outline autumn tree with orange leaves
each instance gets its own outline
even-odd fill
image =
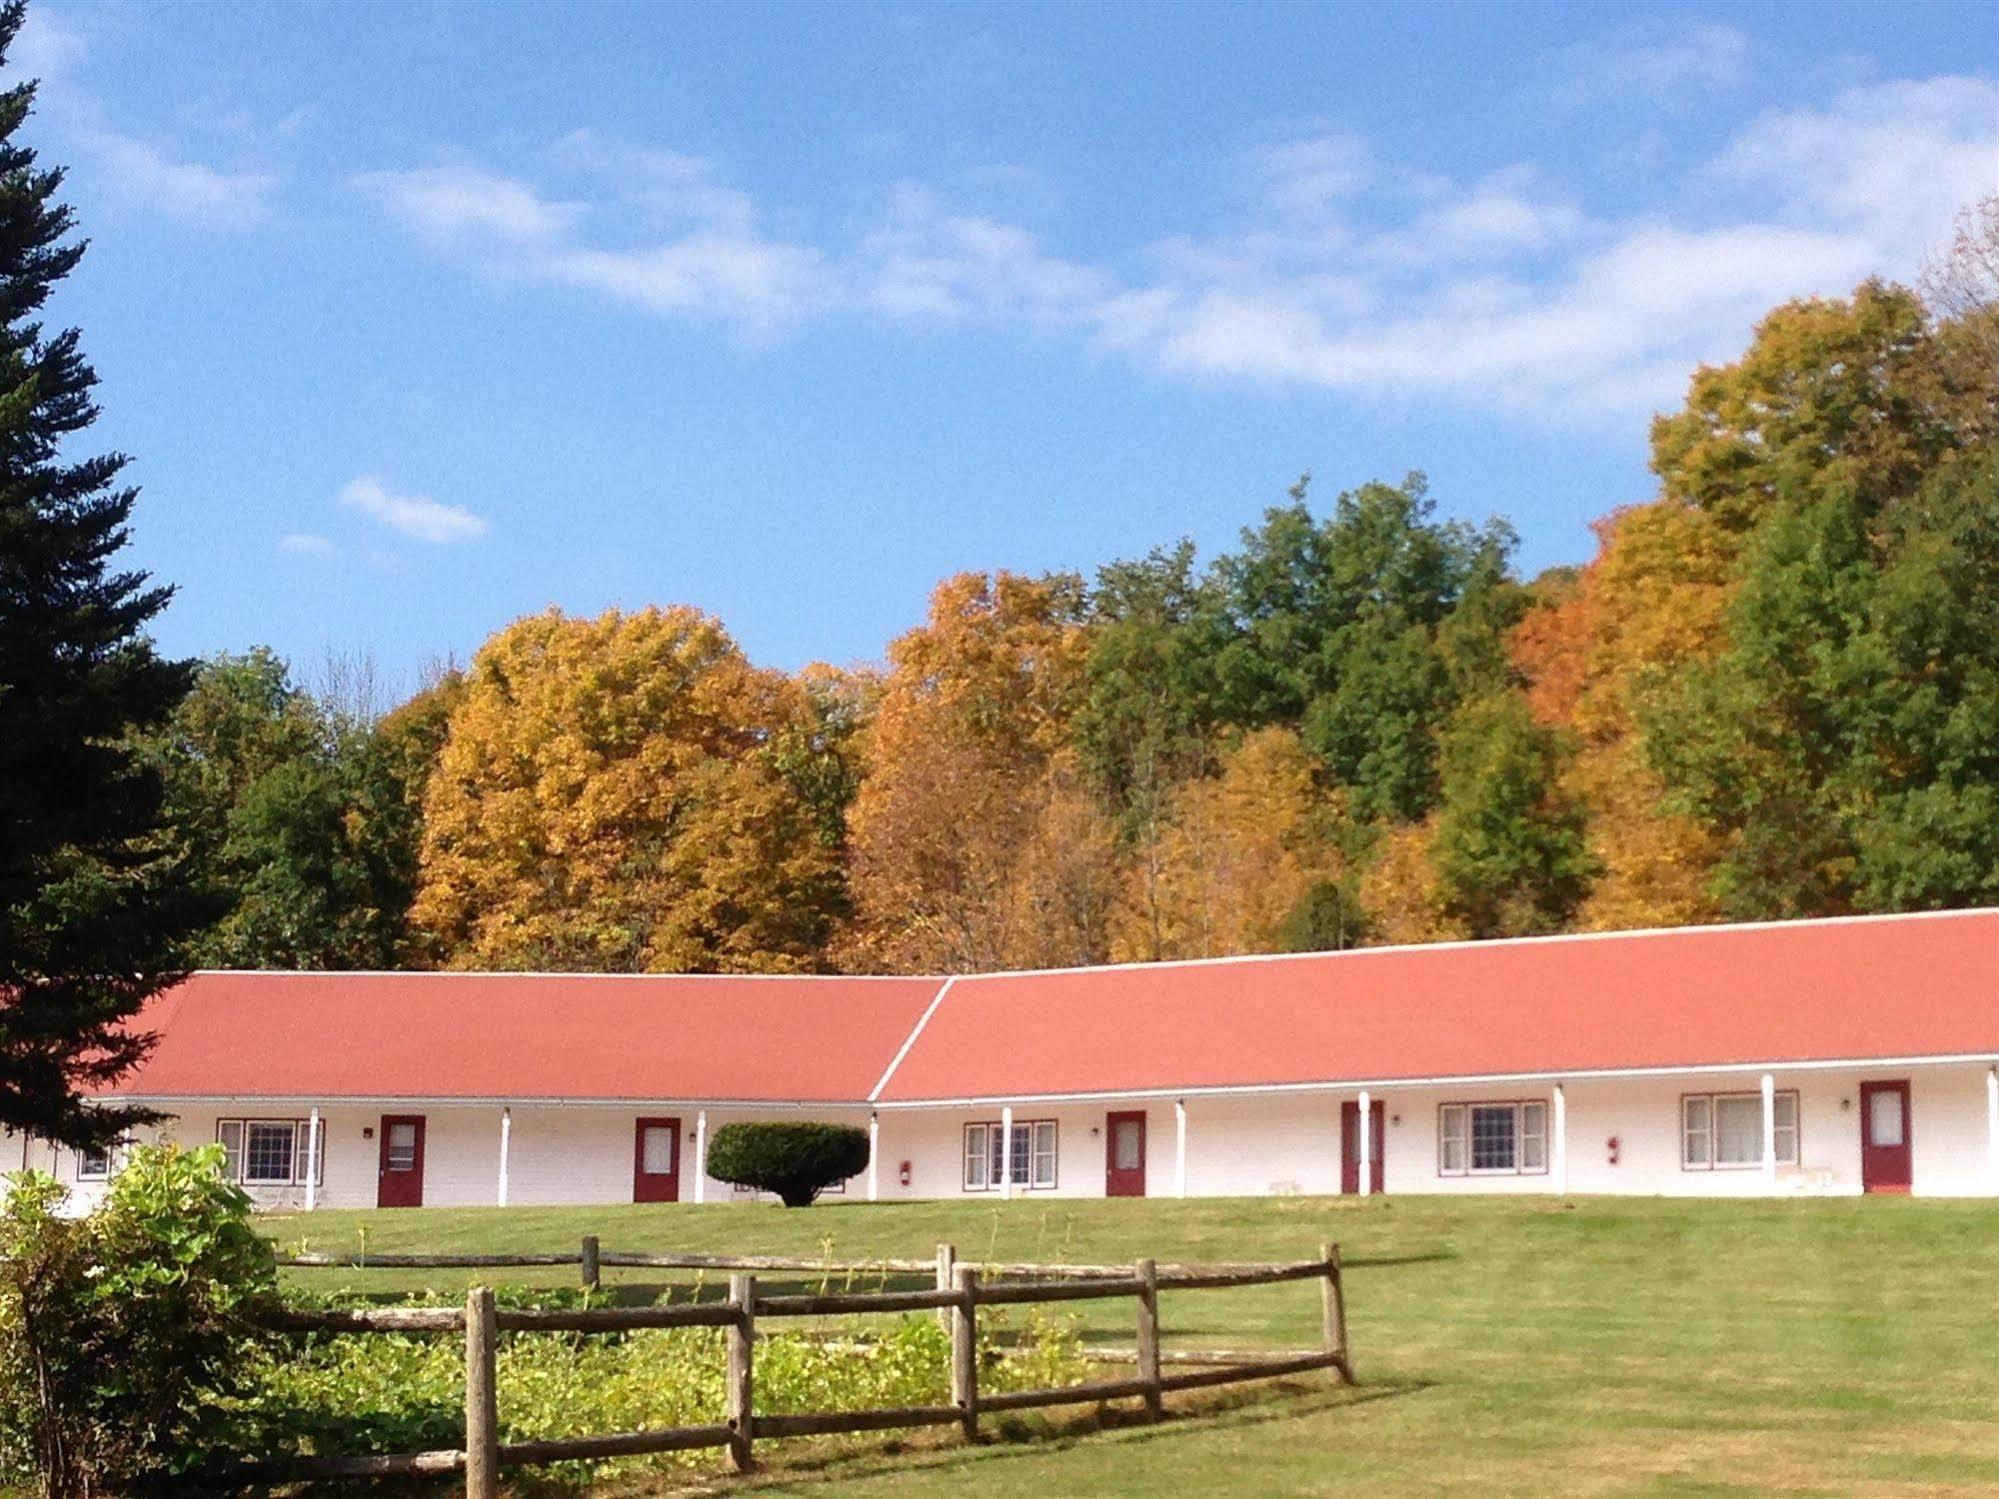
[[[420,885],[412,917],[451,966],[550,970],[784,972],[817,968],[840,905],[840,850],[807,778],[824,721],[799,683],[752,666],[718,622],[690,608],[671,608],[576,619],[553,610],[518,621],[488,641],[472,662],[426,797]]]

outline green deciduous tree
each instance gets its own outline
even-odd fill
[[[78,1144],[116,1133],[124,1120],[81,1104],[78,1093],[121,1077],[145,1054],[148,1039],[128,1024],[147,998],[174,980],[178,941],[194,917],[180,902],[162,832],[160,782],[128,742],[128,734],[160,724],[187,688],[188,668],[160,659],[143,633],[169,594],[118,563],[137,491],[118,487],[123,455],[71,458],[66,451],[95,421],[94,376],[75,330],[49,332],[38,318],[46,300],[83,254],[68,208],[56,200],[63,173],[43,168],[17,138],[35,100],[33,83],[15,83],[0,94],[0,1125]],[[24,20],[22,4],[0,5],[0,67]]]
[[[321,700],[295,684],[284,662],[265,649],[205,662],[193,690],[149,748],[164,774],[187,854],[186,874],[213,914],[190,948],[191,960],[207,967],[389,968],[415,959],[407,920],[415,883],[422,793],[440,742],[443,714],[460,687],[452,676],[378,722]]]
[[[1496,520],[1482,528],[1436,520],[1424,478],[1413,473],[1399,487],[1374,482],[1340,496],[1325,521],[1315,520],[1306,505],[1304,480],[1216,568],[1234,630],[1217,663],[1226,721],[1246,726],[1291,722],[1351,798],[1352,814],[1364,821],[1418,818],[1436,800],[1436,739],[1456,702],[1504,667],[1498,631],[1518,609],[1506,566],[1514,542],[1510,529]]]
[[[1438,874],[1444,912],[1477,939],[1561,931],[1585,894],[1593,867],[1585,845],[1585,811],[1563,786],[1564,736],[1535,722],[1522,696],[1509,691],[1470,700],[1459,710],[1442,739],[1442,799],[1429,854]]]
[[[1730,618],[1731,648],[1710,668],[1689,672],[1650,726],[1654,759],[1687,808],[1728,835],[1718,889],[1733,916],[1785,916],[1984,904],[1999,899],[1999,453],[1941,470],[1918,495],[1881,513],[1843,493],[1824,494],[1770,517],[1752,542]]]

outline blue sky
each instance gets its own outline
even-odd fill
[[[394,680],[530,611],[687,602],[719,614],[755,659],[777,666],[876,659],[941,576],[962,569],[1083,569],[1191,534],[1212,554],[1308,468],[1321,494],[1421,467],[1447,513],[1514,520],[1526,571],[1588,555],[1588,519],[1646,496],[1645,420],[1676,401],[1695,362],[1732,356],[1761,312],[1784,298],[1917,271],[1963,203],[1999,186],[1999,24],[1988,4],[1799,5],[1660,10],[1602,5],[1194,6],[141,5],[37,3],[12,62],[46,79],[32,141],[60,163],[93,248],[54,311],[81,326],[103,381],[101,439],[135,455],[137,560],[180,589],[157,634],[182,654],[271,643],[309,674],[327,650],[371,652]]]

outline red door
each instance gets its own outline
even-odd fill
[[[639,1118],[635,1125],[634,1202],[675,1202],[679,1200],[679,1165],[680,1121],[676,1118]]]
[[[1860,1086],[1863,1190],[1872,1193],[1908,1193],[1911,1187],[1912,1170],[1910,1084],[1905,1080],[1864,1083]]]
[[[425,1116],[383,1115],[380,1121],[380,1168],[378,1182],[378,1207],[419,1207],[423,1201]]]
[[[1357,1194],[1360,1189],[1359,1107],[1357,1101],[1342,1102],[1341,1122],[1342,1142],[1341,1191],[1347,1194]],[[1384,1130],[1384,1103],[1378,1099],[1371,1102],[1369,1126],[1370,1190],[1374,1193],[1383,1192]]]
[[[1146,1195],[1146,1114],[1142,1111],[1111,1112],[1106,1115],[1106,1195],[1112,1197],[1142,1197]]]

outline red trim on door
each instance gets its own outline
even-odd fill
[[[658,1117],[640,1117],[635,1122],[634,1149],[634,1202],[677,1202],[679,1198],[679,1180],[681,1156],[680,1122],[678,1118]],[[665,1130],[671,1140],[669,1169],[662,1171],[647,1170],[646,1151],[648,1130]]]
[[[1862,1182],[1865,1193],[1909,1194],[1912,1182],[1912,1115],[1910,1085],[1907,1080],[1864,1082],[1859,1088]],[[1877,1130],[1877,1108],[1882,1112]]]
[[[426,1117],[418,1115],[382,1115],[379,1124],[378,1208],[419,1207],[423,1205]],[[409,1126],[412,1147],[407,1155],[396,1151],[392,1165],[392,1150],[397,1130]]]
[[[1347,1194],[1358,1194],[1360,1189],[1359,1152],[1359,1109],[1357,1101],[1343,1101],[1341,1108],[1341,1192]],[[1378,1194],[1384,1190],[1384,1102],[1378,1099],[1371,1101],[1369,1153],[1372,1164],[1370,1190]]]
[[[1142,1111],[1107,1112],[1105,1130],[1106,1170],[1106,1195],[1110,1197],[1142,1197],[1146,1195],[1146,1113]],[[1119,1166],[1121,1137],[1129,1139],[1135,1134],[1135,1165],[1123,1167]]]

